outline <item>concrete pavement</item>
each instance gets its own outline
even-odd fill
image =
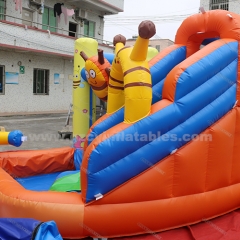
[[[13,146],[6,146],[0,145],[0,151],[18,150],[37,149],[45,149],[62,147],[67,146],[72,146],[72,139],[66,138],[67,139],[59,138],[58,131],[64,128],[67,117],[67,113],[64,114],[50,114],[36,115],[14,116],[8,116],[0,117],[0,126],[5,127],[6,131],[20,130],[26,136],[28,140],[21,145],[21,146],[17,148]],[[72,117],[69,124],[72,125]]]

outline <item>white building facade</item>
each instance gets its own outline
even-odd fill
[[[227,10],[235,13],[240,14],[240,1],[230,0],[201,0],[200,3],[201,6],[204,7],[205,10],[209,10],[220,9]]]
[[[124,0],[105,0],[101,1],[85,0],[67,0],[59,2],[55,0],[0,0],[0,114],[59,112],[68,110],[69,106],[72,101],[72,86],[73,64],[74,44],[76,39],[82,37],[88,37],[95,38],[98,42],[100,48],[107,52],[113,53],[113,48],[110,43],[103,40],[104,18],[105,15],[114,14],[123,11],[123,4]],[[60,14],[59,9],[62,10]]]

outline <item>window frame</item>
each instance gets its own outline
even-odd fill
[[[218,9],[227,10],[228,12],[229,8],[229,0],[210,0],[209,4],[209,8],[210,10],[214,10]]]
[[[58,16],[54,17],[53,15],[53,18],[55,21],[55,26],[51,26],[50,23],[51,22],[50,19],[50,11],[51,9],[53,14],[54,14],[54,9],[50,7],[44,6],[44,11],[43,15],[44,15],[44,12],[45,14],[47,10],[48,14],[47,24],[43,23],[43,17],[42,18],[42,29],[45,30],[50,30],[50,32],[57,32],[57,29],[58,25],[57,27],[58,22],[57,20]]]
[[[0,0],[0,3],[4,3],[2,4],[5,6],[1,7],[1,4],[0,7],[0,13],[1,11],[2,7],[3,8],[4,11],[3,12],[4,15],[3,16],[0,14],[0,20],[5,20],[6,16],[5,18],[6,10],[6,0]]]
[[[0,69],[1,67],[3,69],[2,78],[2,91],[0,91],[0,95],[5,95],[5,65],[0,65]],[[0,75],[0,80],[1,80],[1,76]],[[1,85],[1,81],[0,82]]]
[[[34,68],[33,71],[33,95],[49,95],[49,88],[50,80],[49,82],[50,70],[48,69]],[[38,75],[38,71],[43,71],[44,73],[44,87],[43,85],[44,92],[38,93],[40,92],[37,92]],[[36,76],[36,80],[35,78]]]
[[[73,22],[69,21],[68,24],[68,36],[75,37],[76,39],[77,35],[78,29],[78,24],[77,24]],[[76,32],[70,31],[70,24],[77,26],[76,27]],[[74,35],[74,36],[71,35],[75,34]]]
[[[85,20],[84,23],[84,36],[89,37],[90,37],[94,38],[95,36],[96,26],[96,22],[87,20]],[[90,23],[92,23],[94,28],[93,35],[93,36],[90,35],[89,32],[90,33],[89,29],[90,27]],[[85,28],[86,24],[88,28],[88,32],[86,35],[85,31]]]

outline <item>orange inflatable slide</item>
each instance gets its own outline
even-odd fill
[[[110,73],[111,84],[108,88],[112,95],[119,94],[114,89],[124,91],[120,94],[125,105],[103,116],[90,128],[83,151],[70,148],[5,152],[0,152],[0,217],[33,218],[43,221],[55,220],[63,238],[76,239],[88,236],[109,238],[142,234],[149,232],[159,232],[208,220],[232,211],[240,207],[240,110],[239,105],[240,89],[238,85],[240,80],[239,69],[240,16],[224,10],[214,10],[204,13],[195,14],[186,19],[177,31],[174,45],[162,51],[147,64],[142,53],[139,60],[136,49],[140,46],[146,47],[149,36],[144,31],[139,33],[139,41],[130,52],[124,46],[124,42],[119,37],[116,46],[115,60]],[[78,187],[74,182],[70,183],[73,187],[64,191],[53,190],[52,186],[60,176],[67,178],[66,172],[75,173],[79,168],[75,162],[81,162],[78,177]],[[152,105],[148,98],[150,90],[152,95]],[[118,71],[119,80],[112,76]],[[153,26],[147,23],[150,33]],[[143,112],[145,107],[150,109]],[[140,61],[137,66],[135,60]],[[144,98],[145,104],[141,104]]]

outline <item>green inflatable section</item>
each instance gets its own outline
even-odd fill
[[[70,191],[81,191],[80,173],[78,171],[77,173],[68,175],[60,178],[55,181],[51,187],[50,190],[51,191],[65,192]]]

